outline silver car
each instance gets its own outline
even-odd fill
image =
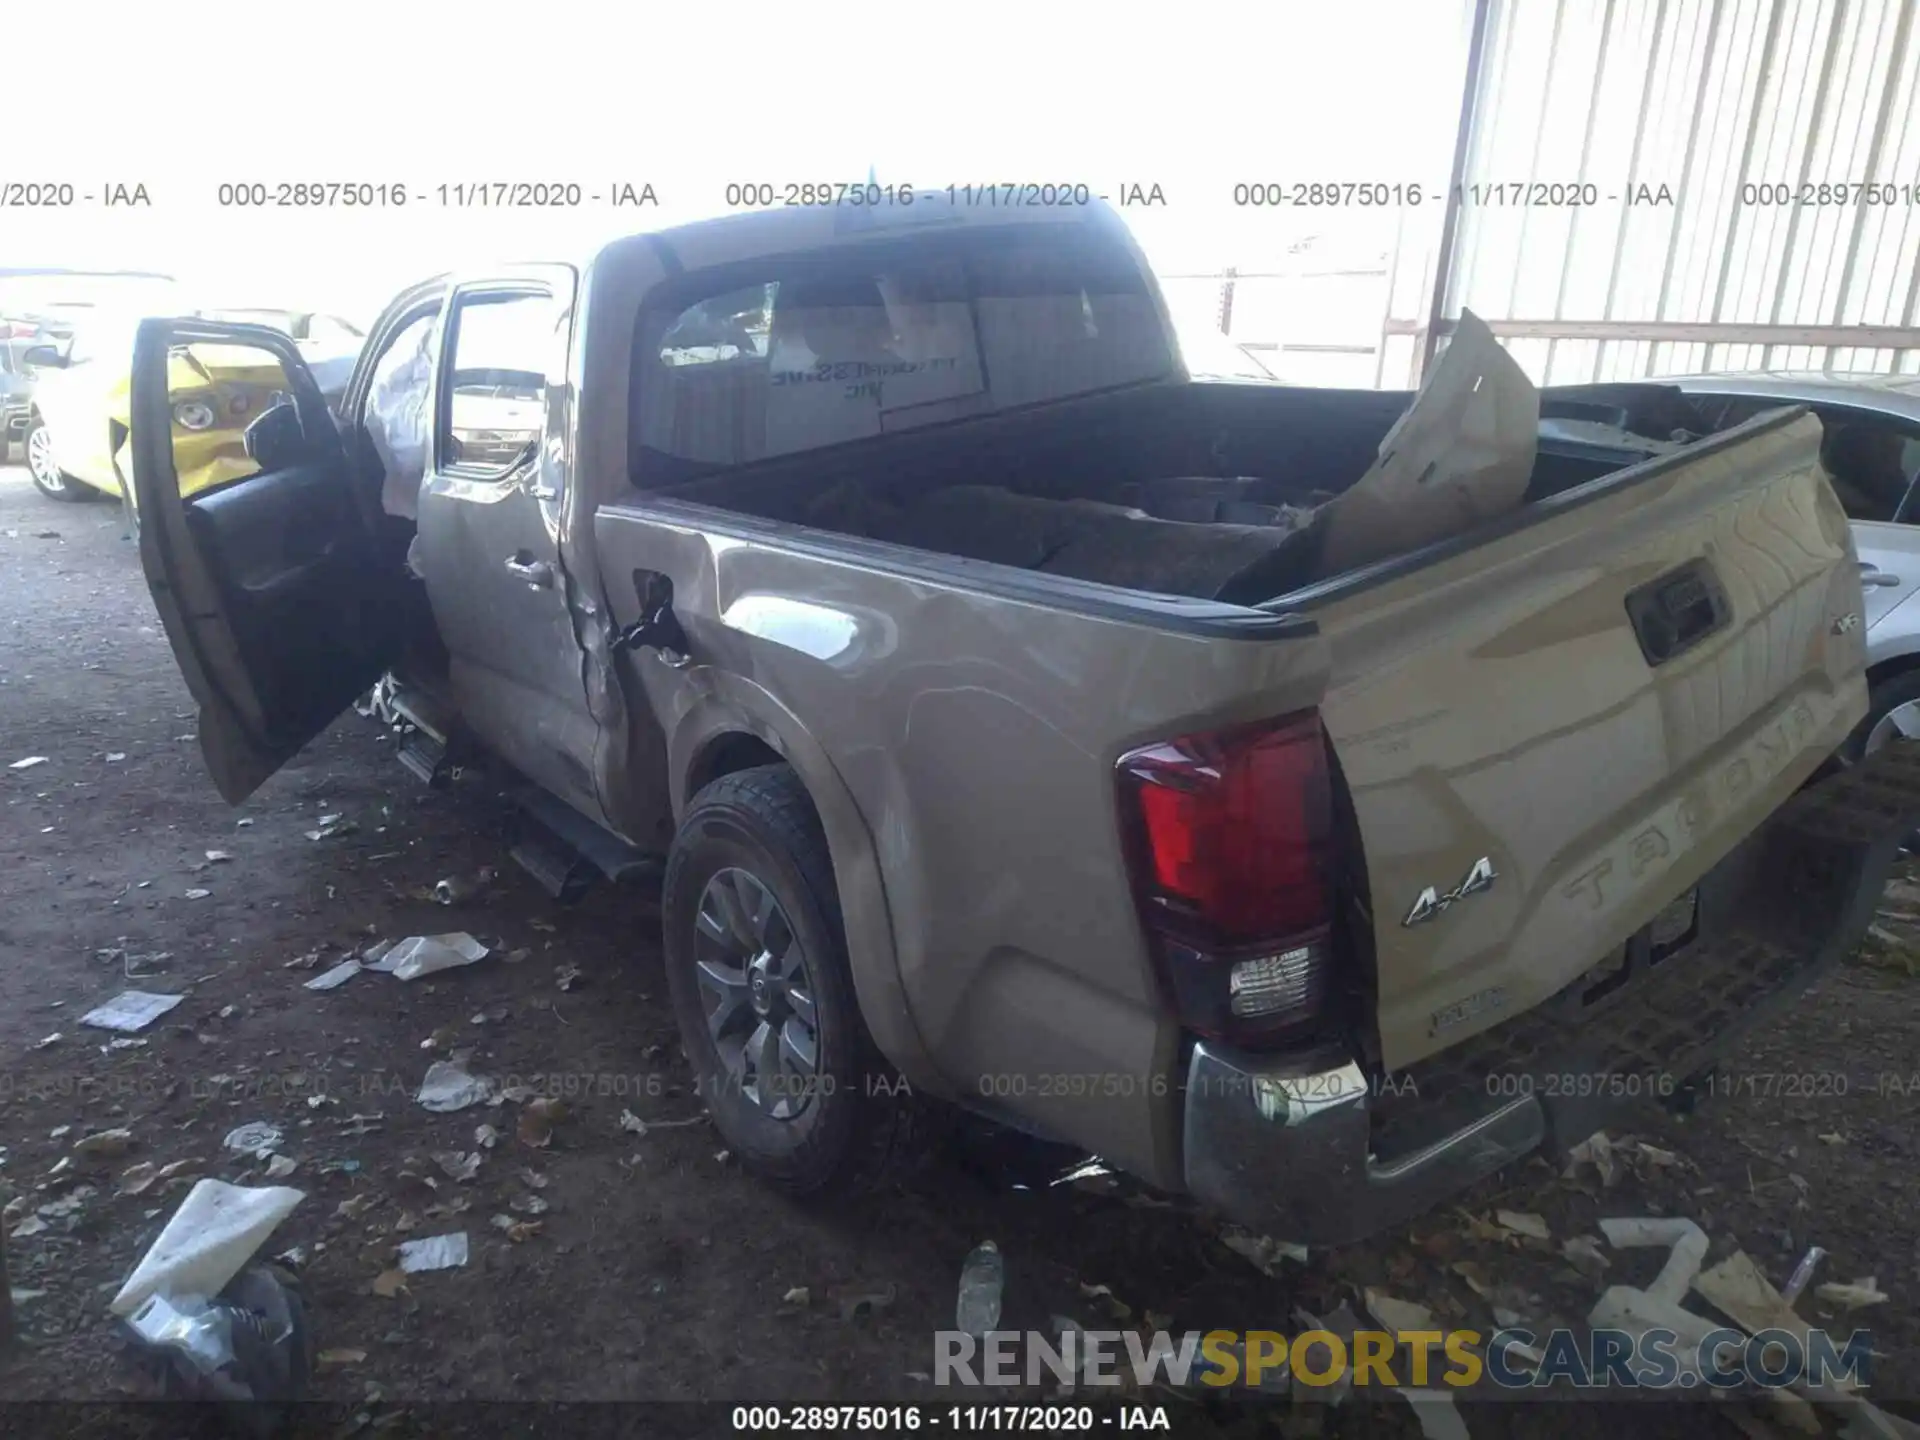
[[[1868,642],[1870,713],[1848,742],[1849,759],[1873,752],[1894,735],[1920,736],[1920,375],[1774,372],[1661,377],[1702,404],[1714,429],[1726,429],[1771,408],[1804,404],[1814,410],[1827,429],[1820,455],[1852,523],[1862,574]]]

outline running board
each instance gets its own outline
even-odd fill
[[[569,901],[576,898],[600,876],[627,886],[657,882],[663,871],[663,858],[639,850],[542,789],[522,785],[509,792],[509,798],[532,824],[521,828],[510,847],[510,853],[551,897]]]
[[[423,783],[432,788],[442,788],[449,783],[451,767],[447,762],[447,745],[434,739],[423,730],[415,729],[402,740],[396,752],[399,762]]]

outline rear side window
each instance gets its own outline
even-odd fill
[[[1850,520],[1885,521],[1893,519],[1916,479],[1916,461],[1920,456],[1910,428],[1887,418],[1864,412],[1825,410],[1818,412],[1825,428],[1820,459]]]
[[[562,306],[546,293],[480,294],[458,300],[450,329],[451,360],[447,386],[438,420],[438,452],[444,464],[474,473],[502,476],[515,469],[530,455],[543,430],[547,373],[559,354]]]
[[[635,338],[635,481],[647,486],[934,424],[1167,377],[1174,366],[1164,326],[1148,285],[1128,253],[1094,245],[1064,246],[1059,238],[1016,236],[963,244],[956,238],[768,263],[760,273],[740,273],[642,313]]]

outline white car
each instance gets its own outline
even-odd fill
[[[1847,743],[1846,759],[1870,753],[1895,734],[1920,738],[1920,376],[1875,374],[1751,373],[1658,378],[1693,398],[1715,430],[1737,424],[1768,409],[1805,404],[1818,414],[1828,431],[1821,458],[1850,517],[1863,578],[1870,691],[1870,713]]]

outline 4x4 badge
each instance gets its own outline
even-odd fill
[[[1430,886],[1422,890],[1403,921],[1403,926],[1411,927],[1436,917],[1457,901],[1476,893],[1489,889],[1498,877],[1493,868],[1490,857],[1484,856],[1476,861],[1468,873],[1458,885],[1444,893]]]

